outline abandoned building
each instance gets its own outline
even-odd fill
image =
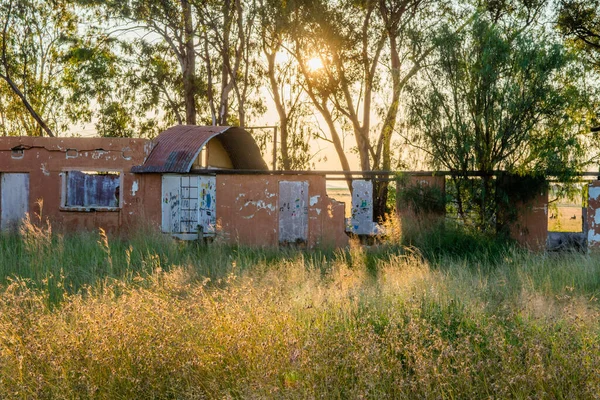
[[[64,231],[103,229],[123,232],[143,224],[160,227],[161,231],[181,239],[192,239],[215,236],[228,243],[264,246],[287,244],[342,247],[348,245],[348,234],[371,235],[380,233],[380,228],[373,220],[373,191],[372,180],[353,179],[350,217],[346,219],[345,204],[327,196],[325,173],[269,171],[257,145],[250,133],[238,127],[211,127],[180,125],[167,129],[154,139],[96,138],[0,137],[0,230],[8,230],[16,226],[27,213],[41,213],[56,227]],[[550,241],[563,240],[566,236],[548,232],[548,194],[545,190],[526,203],[512,202],[518,209],[518,218],[511,228],[511,234],[521,244],[535,250],[544,249]],[[584,221],[581,234],[571,236],[587,241],[589,249],[600,249],[600,180],[589,184],[589,200],[580,220]],[[435,187],[445,191],[444,175],[416,172],[409,175],[405,185]],[[411,209],[397,206],[402,224],[411,223]],[[445,217],[445,211],[434,212],[433,218]],[[406,190],[398,185],[397,190]]]
[[[141,223],[160,226],[162,231],[183,239],[219,235],[225,242],[252,245],[277,245],[281,243],[302,243],[308,246],[323,245],[339,247],[347,244],[348,237],[345,233],[344,204],[329,198],[326,192],[325,177],[317,175],[244,174],[244,170],[266,172],[267,167],[252,136],[242,128],[189,126],[179,125],[164,131],[154,139],[9,137],[0,137],[0,229],[5,230],[18,223],[26,213],[40,213],[37,204],[43,202],[43,214],[57,227],[66,231],[102,228],[113,231],[133,228]]]

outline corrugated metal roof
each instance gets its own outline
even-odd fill
[[[154,148],[142,166],[134,166],[131,172],[142,173],[187,173],[203,147],[213,136],[218,138],[229,155],[234,169],[255,169],[266,170],[267,166],[260,153],[259,148],[249,132],[237,127],[211,126],[178,125],[170,128],[160,134],[153,140]]]

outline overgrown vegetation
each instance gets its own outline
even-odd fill
[[[599,392],[600,344],[597,297],[600,289],[600,265],[595,258],[575,254],[556,257],[529,254],[506,246],[492,258],[464,257],[470,253],[483,254],[481,250],[458,246],[456,255],[441,253],[427,261],[418,250],[392,243],[371,249],[353,245],[347,251],[308,251],[253,249],[175,242],[150,231],[138,232],[125,241],[102,232],[75,236],[60,236],[49,228],[28,222],[18,235],[0,235],[0,275],[2,279],[0,302],[0,392],[4,398],[314,398],[489,398],[592,398]],[[459,245],[458,232],[444,231]],[[422,251],[434,254],[424,241]]]
[[[464,222],[474,223],[480,230],[491,232],[502,231],[503,219],[512,219],[502,213],[503,199],[508,192],[501,188],[519,188],[519,193],[536,195],[546,176],[554,176],[563,183],[571,183],[579,171],[587,166],[591,155],[588,149],[593,138],[587,124],[582,124],[579,116],[593,116],[585,111],[590,99],[578,88],[585,75],[576,60],[555,38],[554,32],[535,27],[529,18],[514,18],[512,14],[506,21],[497,21],[494,14],[485,13],[477,16],[468,28],[458,33],[442,31],[438,39],[442,44],[434,50],[435,66],[429,69],[421,82],[416,83],[412,99],[410,125],[414,130],[410,141],[426,153],[429,165],[435,169],[453,171],[452,182],[457,213]],[[497,171],[505,171],[506,175],[499,177]]]

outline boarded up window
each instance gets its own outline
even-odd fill
[[[0,229],[4,230],[15,228],[29,210],[29,173],[5,173],[0,175]]]
[[[304,181],[281,181],[279,184],[279,240],[280,244],[299,244],[306,243],[308,239],[308,182]]]
[[[118,208],[120,204],[120,174],[116,172],[80,171],[69,171],[64,173],[63,188],[64,188],[63,199],[63,207],[70,208]]]

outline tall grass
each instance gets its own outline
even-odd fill
[[[600,286],[600,264],[595,257],[571,254],[562,256],[531,255],[508,247],[496,261],[444,254],[428,261],[419,250],[390,246],[370,249],[354,244],[345,252],[308,252],[198,245],[176,242],[152,232],[143,232],[126,240],[114,238],[102,232],[70,237],[48,232],[48,226],[1,238],[3,283],[0,298],[0,393],[2,398],[504,398],[595,398],[600,392],[600,337],[598,297]]]

